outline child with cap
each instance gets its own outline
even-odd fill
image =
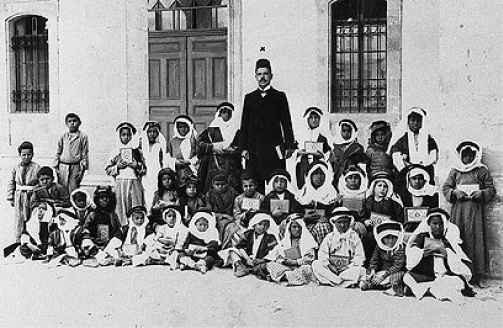
[[[352,212],[348,209],[344,207],[339,207],[332,212],[329,221],[334,227],[332,232],[326,236],[321,245],[318,252],[318,259],[312,263],[313,270],[320,284],[333,286],[340,285],[344,287],[356,287],[365,274],[365,269],[363,265],[365,259],[365,255],[360,238],[356,232],[350,227],[354,220]]]
[[[132,207],[144,205],[144,199],[143,188],[141,180],[146,171],[143,157],[141,151],[138,147],[138,141],[135,136],[137,130],[130,122],[123,122],[118,125],[116,129],[118,136],[116,146],[111,152],[105,170],[107,174],[115,179],[115,191],[117,198],[117,214],[122,226],[127,225],[127,213]]]
[[[472,260],[474,276],[473,283],[479,284],[479,280],[485,271],[486,259],[486,250],[484,244],[485,239],[484,234],[484,205],[491,201],[495,197],[496,193],[492,177],[487,167],[481,163],[482,157],[482,150],[480,146],[472,141],[463,141],[456,147],[457,159],[446,180],[443,186],[443,192],[447,200],[453,204],[451,210],[451,215],[453,222],[459,227],[461,239],[463,240],[463,249],[470,259]]]
[[[360,286],[362,291],[373,289],[385,289],[392,288],[392,292],[388,294],[401,297],[404,296],[403,289],[403,283],[402,279],[405,272],[405,246],[403,242],[404,233],[402,225],[399,222],[389,222],[383,222],[375,226],[373,232],[377,245],[372,255],[369,266],[369,274]]]

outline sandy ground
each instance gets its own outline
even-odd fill
[[[485,281],[489,288],[477,289],[478,297],[469,299],[461,306],[426,298],[420,301],[414,298],[394,298],[377,291],[364,292],[327,287],[284,287],[249,276],[239,279],[235,278],[230,269],[215,269],[202,276],[199,272],[174,272],[163,266],[133,267],[72,268],[63,266],[51,268],[42,262],[26,262],[22,264],[0,265],[0,327],[160,327],[173,326],[196,327],[206,326],[217,327],[320,327],[324,326],[351,327],[503,327],[503,281]],[[11,242],[12,232],[12,210],[1,192],[0,211],[2,226],[0,230],[0,244],[2,248]],[[6,171],[0,169],[0,186],[5,186]]]

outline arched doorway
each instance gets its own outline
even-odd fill
[[[215,106],[228,97],[227,47],[228,31],[227,27],[228,17],[228,0],[151,0],[148,7],[149,13],[149,118],[161,122],[163,133],[169,138],[174,130],[173,121],[176,116],[182,114],[188,115],[194,119],[198,131],[202,131],[214,115]]]

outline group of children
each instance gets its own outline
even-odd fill
[[[410,294],[421,297],[428,293],[438,298],[457,302],[474,293],[471,287],[484,272],[483,223],[483,205],[494,197],[495,191],[489,171],[481,162],[481,147],[470,141],[462,142],[457,148],[458,160],[441,189],[447,200],[453,204],[451,217],[439,207],[439,191],[434,184],[434,166],[438,157],[438,146],[427,130],[425,110],[412,107],[393,134],[389,123],[382,121],[372,123],[367,151],[356,140],[357,125],[349,119],[338,122],[336,138],[332,138],[327,125],[322,125],[323,111],[315,106],[305,111],[306,127],[298,136],[298,149],[287,163],[287,169],[274,169],[266,186],[259,186],[252,172],[244,169],[238,150],[239,126],[232,120],[234,108],[229,102],[218,105],[214,121],[199,135],[190,116],[176,117],[174,136],[167,143],[157,122],[146,122],[140,139],[136,138],[136,128],[128,122],[119,124],[117,142],[109,157],[105,170],[115,181],[115,186],[98,186],[92,196],[78,185],[88,165],[88,138],[79,130],[80,118],[74,114],[66,115],[68,130],[58,143],[56,172],[50,167],[39,167],[33,160],[33,144],[24,141],[18,148],[21,163],[14,168],[7,198],[15,208],[16,242],[4,250],[5,256],[18,251],[23,257],[73,265],[134,265],[163,264],[174,270],[194,269],[204,273],[214,267],[231,267],[238,278],[252,273],[260,278],[288,285],[320,284],[383,290],[395,296]]]

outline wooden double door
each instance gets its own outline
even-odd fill
[[[173,136],[174,126],[173,121],[176,116],[184,114],[189,116],[194,120],[197,131],[201,132],[214,117],[216,106],[221,102],[227,100],[228,92],[227,55],[227,31],[205,35],[200,32],[196,33],[187,33],[179,35],[169,33],[157,32],[149,33],[149,118],[161,123],[162,131],[168,140]]]

